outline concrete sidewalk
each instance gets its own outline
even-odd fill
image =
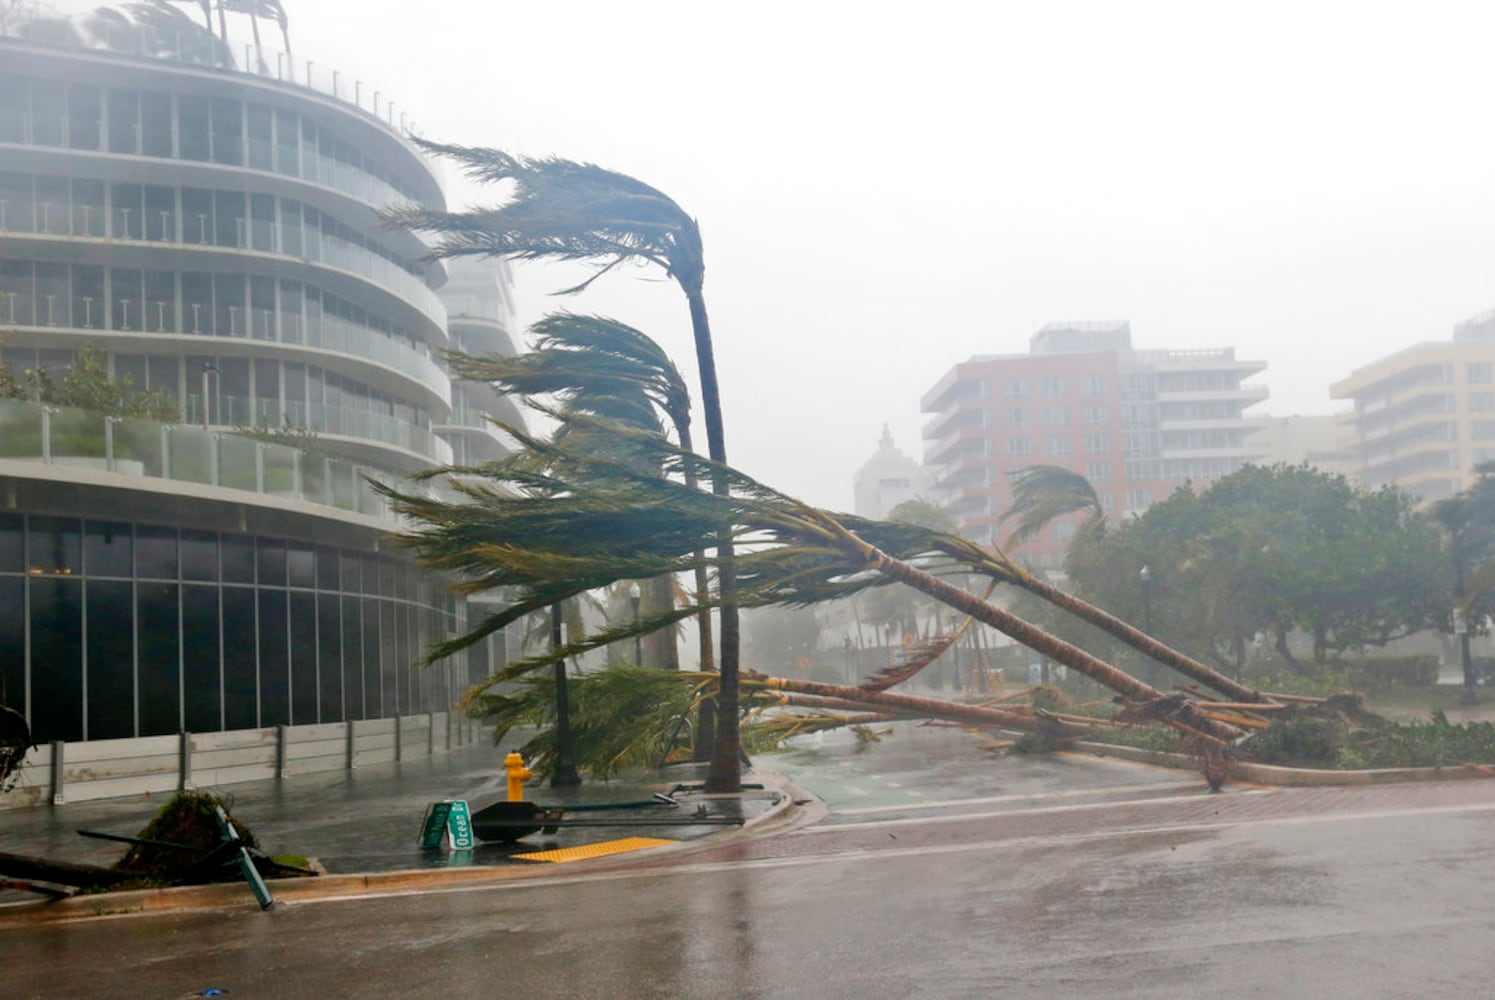
[[[606,782],[586,780],[579,788],[557,789],[537,780],[526,785],[526,799],[548,809],[612,803],[642,803],[635,807],[568,814],[591,821],[613,818],[629,821],[614,828],[599,826],[535,833],[512,845],[479,843],[472,851],[420,848],[419,833],[427,805],[443,799],[464,799],[474,812],[507,797],[502,761],[509,748],[480,743],[433,757],[336,772],[207,789],[230,798],[232,815],[250,828],[266,853],[314,857],[329,876],[354,876],[353,883],[391,880],[371,877],[401,872],[400,885],[422,872],[463,867],[478,881],[501,875],[472,870],[537,866],[517,855],[577,847],[634,836],[685,842],[740,827],[689,822],[697,814],[742,820],[743,826],[764,818],[788,804],[776,775],[745,773],[743,793],[724,796],[706,795],[700,788],[705,765],[674,765],[661,772],[629,775]],[[122,856],[128,845],[79,836],[78,828],[134,837],[169,798],[163,795],[0,811],[0,851],[68,862],[109,865]],[[40,897],[18,892],[0,892],[0,921]],[[333,888],[327,877],[273,883],[297,895]],[[679,806],[647,805],[656,794],[673,794]],[[240,885],[225,887],[249,900],[248,889]]]

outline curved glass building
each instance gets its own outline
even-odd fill
[[[467,661],[424,670],[414,665],[426,641],[465,625],[465,607],[386,540],[396,526],[365,480],[502,454],[502,435],[476,419],[477,410],[502,406],[476,388],[454,395],[438,356],[452,341],[440,293],[447,276],[413,234],[382,229],[375,212],[396,201],[441,207],[443,194],[430,168],[402,135],[392,108],[361,86],[281,61],[249,72],[192,61],[190,47],[134,35],[133,54],[87,45],[73,32],[31,32],[32,38],[0,38],[0,357],[15,376],[32,369],[60,380],[85,349],[102,354],[112,379],[174,398],[177,417],[166,424],[47,406],[26,397],[0,400],[0,701],[25,713],[38,740],[80,740],[361,719],[444,709],[502,652],[482,647]],[[462,341],[483,350],[508,343],[506,272],[490,268],[461,292]]]

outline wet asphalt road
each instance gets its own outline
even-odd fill
[[[0,926],[7,996],[183,997],[218,987],[231,998],[396,996],[755,997],[1491,997],[1495,991],[1495,781],[1326,789],[1203,791],[1197,779],[1132,766],[1068,758],[993,758],[962,732],[901,729],[896,737],[868,748],[835,737],[770,762],[825,796],[833,813],[815,825],[759,836],[704,840],[688,853],[634,857],[626,866],[557,868],[554,877],[431,894],[289,903],[262,914],[250,906],[189,914],[103,918],[57,926]]]

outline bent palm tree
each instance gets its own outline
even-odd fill
[[[697,360],[709,455],[716,469],[725,468],[726,456],[718,380],[704,294],[704,253],[698,223],[664,193],[629,176],[593,165],[557,158],[521,158],[493,149],[419,141],[429,152],[456,160],[470,177],[483,182],[512,184],[511,198],[501,206],[451,214],[410,206],[386,212],[386,223],[436,235],[436,257],[485,256],[524,260],[601,261],[601,266],[590,278],[560,293],[576,293],[624,262],[638,261],[660,266],[687,297]],[[738,695],[740,628],[732,534],[726,529],[715,539],[720,607],[720,672],[718,726],[707,786],[712,791],[739,791],[741,782]],[[715,474],[712,491],[725,497],[729,480]]]
[[[1013,488],[1013,506],[1001,515],[1002,522],[1017,517],[1016,528],[1008,539],[1008,545],[1017,546],[1035,537],[1050,523],[1059,518],[1078,513],[1085,515],[1077,532],[1077,538],[1099,537],[1105,530],[1106,515],[1097,492],[1086,477],[1059,466],[1049,465],[1033,465],[1014,471],[1010,477]]]
[[[459,378],[488,383],[501,393],[527,396],[555,395],[564,398],[569,409],[594,413],[647,429],[651,426],[649,415],[637,412],[639,405],[653,404],[669,419],[683,451],[693,451],[689,391],[676,366],[654,340],[631,326],[606,318],[556,312],[531,325],[532,349],[524,354],[475,356],[457,353],[447,355],[452,373]],[[710,613],[703,609],[697,619],[701,668],[710,671],[714,662]],[[698,599],[704,600],[709,589],[704,561],[694,572]],[[652,603],[662,605],[674,600],[670,580],[656,587]],[[694,466],[685,467],[686,487],[698,488]]]
[[[704,542],[731,531],[748,546],[739,558],[742,588],[735,596],[743,606],[802,605],[845,596],[892,581],[906,583],[1137,702],[1162,701],[1164,693],[911,562],[941,556],[982,573],[994,562],[966,542],[911,525],[834,516],[801,503],[726,467],[716,466],[712,474],[732,487],[726,495],[690,490],[673,478],[648,475],[556,442],[540,442],[512,429],[527,451],[536,451],[545,472],[516,455],[485,468],[494,486],[465,485],[469,503],[457,504],[382,488],[397,510],[418,526],[403,539],[428,565],[468,578],[461,590],[513,587],[511,605],[483,620],[471,632],[432,650],[432,658],[457,651],[537,608],[610,581],[691,569]],[[509,680],[554,661],[683,619],[691,608],[654,613],[636,625],[614,627],[558,650],[510,664],[489,682]],[[1220,744],[1240,734],[1181,700],[1168,706],[1168,721]],[[634,438],[631,448],[655,451],[661,468],[674,474],[691,458],[660,439],[614,424],[612,432]],[[517,500],[503,486],[531,495]],[[973,550],[981,565],[966,562]]]

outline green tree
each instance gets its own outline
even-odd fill
[[[438,257],[487,256],[513,259],[603,262],[592,276],[562,293],[580,292],[602,275],[629,261],[655,265],[676,283],[687,299],[694,340],[709,454],[714,469],[724,468],[727,459],[714,350],[704,295],[704,252],[698,223],[664,193],[627,175],[560,158],[522,158],[492,149],[421,142],[430,152],[456,160],[470,177],[483,182],[510,185],[510,197],[502,206],[449,214],[412,206],[386,213],[388,223],[436,235],[435,253]],[[740,638],[732,533],[726,527],[716,540],[720,627],[718,711],[715,744],[706,786],[713,791],[737,791],[741,785],[738,689]],[[725,497],[729,479],[719,474],[713,480],[713,490]]]
[[[82,409],[113,416],[135,417],[169,423],[179,418],[180,410],[175,398],[159,390],[134,391],[132,376],[127,373],[112,379],[107,372],[106,356],[100,350],[80,349],[58,382],[44,369],[27,369],[17,380],[6,366],[0,365],[0,396],[23,398],[29,396],[49,405]]]
[[[1434,624],[1444,615],[1446,587],[1441,586],[1436,532],[1405,495],[1391,489],[1365,490],[1305,466],[1245,467],[1197,495],[1185,488],[1109,533],[1102,543],[1071,551],[1070,576],[1082,598],[1135,615],[1143,596],[1137,573],[1147,565],[1154,631],[1167,640],[1239,672],[1261,637],[1288,668],[1301,672],[1308,668],[1295,657],[1288,639],[1297,631],[1310,637],[1316,665],[1349,650],[1380,646]]]
[[[1478,704],[1477,675],[1470,648],[1470,631],[1484,631],[1492,611],[1492,598],[1495,594],[1495,463],[1484,463],[1475,467],[1476,481],[1454,496],[1436,502],[1429,507],[1431,515],[1445,533],[1453,581],[1454,630],[1459,644],[1463,685],[1459,701],[1464,704]]]

